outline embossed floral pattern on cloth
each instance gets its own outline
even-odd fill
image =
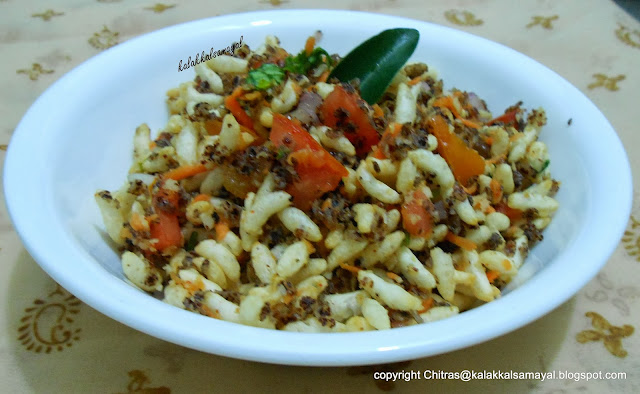
[[[620,244],[601,273],[569,301],[536,322],[492,341],[452,353],[402,363],[352,368],[308,368],[276,366],[229,359],[186,349],[135,331],[93,310],[48,277],[27,253],[11,225],[4,203],[0,208],[0,378],[9,392],[107,392],[111,393],[232,392],[260,392],[268,386],[281,392],[419,392],[494,391],[517,392],[639,392],[637,373],[640,368],[640,284],[640,193],[636,193],[631,217]],[[463,30],[509,46],[545,64],[583,91],[610,120],[627,150],[636,184],[640,184],[640,156],[635,154],[640,142],[636,117],[637,96],[640,85],[640,24],[610,0],[528,0],[516,3],[510,0],[440,0],[425,2],[410,0],[238,0],[233,2],[96,0],[81,2],[62,0],[49,5],[33,0],[0,0],[0,81],[0,162],[4,159],[11,135],[27,109],[47,87],[74,67],[93,56],[141,34],[186,21],[232,13],[269,9],[308,8],[352,9],[410,17]],[[440,372],[466,371],[571,372],[626,372],[626,379],[473,380],[469,381],[424,379]],[[374,380],[375,372],[401,373],[418,370],[423,378],[391,381]]]

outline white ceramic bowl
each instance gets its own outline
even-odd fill
[[[50,276],[84,302],[114,319],[156,337],[202,351],[244,359],[276,363],[308,365],[351,365],[390,362],[432,355],[466,347],[506,333],[537,319],[570,298],[600,270],[618,243],[629,216],[632,190],[629,164],[620,140],[606,119],[584,95],[557,74],[529,58],[503,46],[463,32],[423,22],[389,16],[338,11],[305,11],[260,12],[223,16],[174,26],[125,42],[85,62],[52,85],[31,107],[13,134],[5,162],[4,185],[10,215],[28,251]],[[545,107],[549,121],[540,137],[549,145],[552,175],[563,183],[557,197],[561,205],[542,242],[533,250],[523,270],[533,275],[496,301],[443,321],[380,332],[333,334],[302,334],[259,329],[216,320],[170,306],[134,288],[123,278],[118,255],[105,241],[102,222],[92,194],[99,189],[118,189],[124,182],[131,158],[134,127],[146,121],[154,131],[164,126],[168,116],[165,104],[165,91],[194,77],[193,69],[178,72],[178,62],[203,51],[222,49],[241,38],[254,48],[269,34],[280,36],[284,47],[296,53],[309,35],[319,28],[325,34],[320,44],[330,52],[344,54],[366,38],[392,27],[414,27],[422,33],[414,58],[438,70],[447,88],[455,87],[475,92],[485,99],[494,113],[500,113],[508,106],[521,99],[527,108]]]

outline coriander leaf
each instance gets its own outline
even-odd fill
[[[246,81],[248,84],[252,85],[259,90],[265,90],[281,83],[284,79],[285,74],[281,68],[274,64],[263,64],[262,66],[256,69],[249,71]]]
[[[320,47],[316,47],[308,56],[304,50],[295,56],[290,56],[285,59],[285,63],[284,70],[297,74],[305,74],[312,68],[316,67],[321,64],[325,63],[330,66],[333,64],[330,56],[327,51]]]

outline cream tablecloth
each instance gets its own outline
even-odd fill
[[[316,368],[277,366],[230,359],[198,352],[158,340],[113,321],[79,301],[49,278],[26,252],[12,227],[3,203],[0,212],[0,392],[186,393],[191,392],[367,392],[386,391],[409,392],[443,391],[464,392],[640,392],[640,334],[634,331],[640,324],[640,198],[637,192],[626,234],[603,271],[568,302],[538,321],[500,338],[457,352],[398,364],[350,368]],[[453,27],[505,44],[549,66],[584,92],[605,114],[619,134],[630,156],[635,184],[640,184],[640,158],[635,155],[640,141],[637,116],[640,81],[640,24],[609,0],[522,1],[496,0],[276,0],[194,1],[155,3],[151,0],[52,0],[45,3],[31,0],[0,0],[0,149],[5,152],[13,130],[29,106],[52,83],[80,63],[106,49],[138,35],[171,25],[204,17],[262,9],[313,8],[350,9],[405,16]],[[486,371],[553,372],[559,373],[626,372],[626,379],[586,381],[582,379],[528,380],[474,380],[470,381],[413,379],[409,381],[385,382],[373,379],[375,371],[458,371],[465,370]]]

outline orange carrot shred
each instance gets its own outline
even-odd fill
[[[328,72],[330,71],[326,71],[322,73],[318,79],[318,82],[326,82],[330,73]]]
[[[451,232],[448,232],[445,238],[448,241],[458,246],[463,249],[471,251],[477,249],[477,244],[463,237],[461,237]]]
[[[225,221],[221,220],[221,221],[215,224],[216,239],[219,243],[220,242],[224,239],[229,232],[230,230],[229,226]]]
[[[490,182],[490,187],[492,195],[492,203],[498,203],[502,198],[503,193],[501,184],[492,178]]]
[[[343,263],[339,263],[340,267],[346,270],[355,274],[357,274],[360,270],[361,272],[361,268],[350,265]]]
[[[448,96],[444,96],[439,98],[434,101],[433,106],[438,107],[443,107],[447,108],[452,112],[454,116],[467,126],[473,128],[478,129],[482,126],[475,122],[465,119],[460,115],[455,106],[452,97]]]
[[[232,94],[226,97],[224,101],[226,107],[232,114],[235,118],[238,123],[252,130],[254,127],[252,118],[246,113],[238,101],[238,98],[243,95],[244,91],[241,87],[236,87]]]
[[[434,300],[433,298],[423,299],[422,304],[423,308],[417,312],[420,314],[426,312],[434,306]]]
[[[467,194],[472,195],[476,193],[478,188],[477,182],[476,184],[475,182],[472,186],[468,187],[461,185],[462,188]]]
[[[166,179],[179,180],[185,179],[209,170],[204,164],[197,164],[195,165],[184,165],[170,170],[165,173],[164,176]]]
[[[199,194],[192,199],[192,202],[207,201],[209,201],[211,197],[210,195],[206,194]]]
[[[307,56],[310,56],[316,43],[316,40],[314,36],[310,36],[306,41],[305,46],[305,52]]]
[[[408,82],[406,83],[410,86],[416,85],[417,84],[421,82],[421,76],[416,76],[418,77],[415,77]]]
[[[402,278],[397,274],[393,272],[386,272],[386,276],[392,280],[398,283],[402,283]]]
[[[499,277],[500,273],[500,272],[495,270],[491,270],[486,272],[486,275],[489,282],[492,283]]]

